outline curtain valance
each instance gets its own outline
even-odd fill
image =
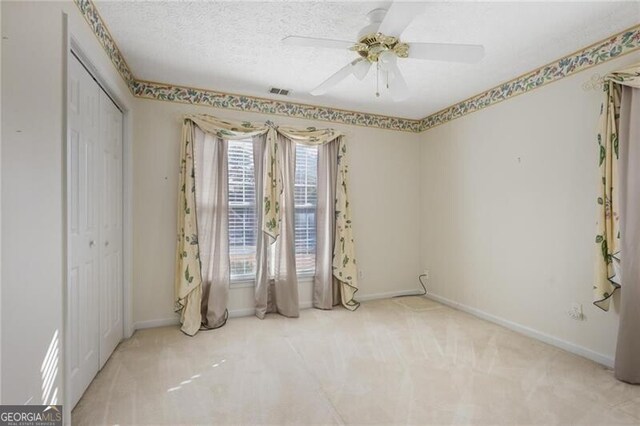
[[[605,82],[610,81],[622,85],[636,88],[640,88],[640,63],[638,63],[622,70],[616,71],[609,74],[604,78]]]
[[[300,128],[285,126],[275,126],[272,122],[267,122],[261,125],[256,125],[247,121],[237,122],[221,119],[208,115],[194,115],[190,114],[184,116],[185,126],[190,122],[195,124],[204,131],[215,135],[222,139],[233,140],[243,139],[266,134],[266,142],[265,179],[263,183],[264,202],[263,209],[263,231],[275,240],[280,233],[280,197],[282,193],[282,165],[277,154],[277,134],[280,134],[296,142],[309,145],[319,145],[330,142],[343,134],[332,129],[318,129],[314,127]]]
[[[257,125],[247,121],[236,122],[227,120],[223,120],[213,116],[202,114],[197,115],[189,114],[184,116],[185,121],[189,120],[195,123],[204,131],[213,134],[223,139],[232,140],[244,139],[255,136],[265,134],[274,136],[274,142],[276,133],[280,133],[284,136],[297,142],[312,145],[317,145],[327,143],[343,134],[333,129],[318,129],[314,127],[298,128],[287,126],[277,126],[269,121],[263,124]]]
[[[597,136],[597,140],[599,152],[600,188],[597,200],[598,208],[597,231],[595,242],[597,246],[596,267],[596,274],[594,288],[594,304],[605,311],[609,309],[610,298],[621,285],[620,276],[620,260],[621,256],[620,235],[620,204],[618,175],[619,177],[619,121],[622,86],[640,88],[640,64],[636,64],[622,70],[611,73],[604,77],[603,86],[603,94],[604,98],[601,106],[599,127]]]
[[[314,127],[300,128],[285,126],[277,126],[270,122],[258,125],[245,121],[238,122],[220,119],[209,115],[190,115],[183,116],[183,127],[180,170],[180,193],[178,211],[178,239],[175,289],[177,301],[177,310],[181,312],[182,331],[193,336],[200,327],[200,320],[199,301],[202,296],[202,284],[196,206],[194,152],[195,128],[225,140],[237,140],[263,136],[265,154],[262,163],[262,204],[261,215],[262,231],[274,242],[281,234],[283,195],[283,168],[279,135],[294,142],[309,145],[322,145],[334,141],[338,144],[338,166],[335,199],[335,245],[333,251],[333,275],[341,283],[342,305],[354,311],[359,305],[353,298],[357,288],[357,274],[351,216],[347,190],[348,173],[347,148],[341,133],[332,129],[318,129]]]

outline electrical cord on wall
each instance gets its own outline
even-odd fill
[[[419,275],[418,279],[423,289],[423,292],[421,293],[413,294],[399,295],[393,297],[395,298],[403,297],[418,296],[423,296],[427,294],[426,286],[422,280],[422,277],[426,277],[428,275],[424,274],[420,274],[422,275]]]

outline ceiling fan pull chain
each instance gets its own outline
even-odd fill
[[[379,64],[380,63],[376,62],[376,97],[378,97],[380,96],[379,89]]]

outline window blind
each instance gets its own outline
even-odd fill
[[[229,241],[231,278],[237,280],[254,278],[256,269],[256,236],[255,199],[255,188],[253,158],[253,148],[251,139],[228,141],[228,174],[229,196]]]
[[[295,189],[295,235],[296,267],[298,274],[313,274],[315,270],[316,236],[316,215],[317,193],[317,147],[298,144],[296,148]]]
[[[253,146],[251,140],[234,140],[228,142],[229,216],[229,240],[231,279],[235,281],[254,278],[256,270],[256,253],[257,227],[255,203],[255,187],[253,157]],[[297,144],[296,149],[295,182],[294,191],[295,203],[295,244],[297,273],[303,275],[311,275],[315,272],[317,181],[317,147]]]

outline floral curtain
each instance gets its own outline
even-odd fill
[[[280,163],[278,134],[299,143],[314,145],[324,144],[342,135],[332,129],[319,129],[312,127],[301,129],[284,126],[276,126],[270,122],[257,126],[247,121],[235,122],[221,119],[207,115],[184,115],[180,167],[180,190],[178,214],[178,234],[175,283],[176,309],[181,315],[182,330],[187,334],[194,335],[201,325],[200,301],[202,296],[202,278],[197,233],[194,160],[193,144],[194,140],[194,126],[223,139],[234,140],[266,135],[266,153],[263,166],[263,196],[262,231],[274,240],[280,235],[283,167]],[[334,251],[334,275],[343,285],[342,305],[353,311],[359,304],[352,299],[357,289],[357,273],[347,189],[348,174],[346,157],[347,149],[343,140],[341,144],[336,195],[336,245]]]
[[[334,276],[341,282],[341,301],[343,306],[348,309],[353,310],[357,309],[360,304],[354,300],[354,295],[358,291],[357,276],[357,269],[355,253],[355,246],[352,231],[352,220],[349,202],[348,191],[348,177],[347,146],[341,139],[338,151],[338,166],[336,188],[336,201],[335,212],[336,216],[335,229],[335,243],[333,263]]]
[[[338,151],[338,166],[336,187],[335,224],[335,244],[333,254],[333,274],[339,280],[341,288],[341,305],[350,310],[355,310],[360,306],[359,302],[355,301],[354,296],[358,289],[354,238],[352,232],[352,221],[349,203],[348,190],[348,173],[347,146],[343,138],[341,138]],[[309,127],[302,129],[280,126],[276,130],[284,136],[296,142],[308,145],[323,145],[343,135],[332,129],[318,129],[314,127]],[[276,160],[274,163],[277,171],[281,166]],[[265,210],[267,200],[265,195]],[[278,176],[282,174],[277,172]]]
[[[202,295],[202,284],[195,201],[195,187],[194,152],[195,128],[192,121],[186,120],[183,125],[179,177],[178,216],[178,227],[175,278],[176,311],[181,313],[182,332],[192,336],[199,330],[201,323],[200,303]]]
[[[596,258],[596,274],[594,288],[594,304],[605,311],[609,310],[610,298],[621,285],[620,268],[621,251],[620,240],[620,206],[618,193],[619,185],[618,179],[619,141],[619,120],[622,86],[640,87],[640,63],[629,68],[609,74],[605,77],[603,85],[604,99],[601,106],[599,127],[597,138],[599,153],[600,187],[597,200],[598,206],[597,233],[595,239],[597,253]]]

